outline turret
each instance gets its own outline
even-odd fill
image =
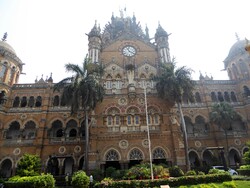
[[[88,35],[89,45],[88,44],[89,48],[89,58],[90,58],[92,63],[96,63],[99,62],[99,57],[101,46],[101,31],[100,27],[101,26],[97,27],[97,24],[96,21],[94,26]]]
[[[169,36],[166,31],[162,28],[160,24],[159,24],[155,34],[155,41],[157,46],[158,56],[161,62],[167,62],[167,63],[171,62],[169,50],[168,37]]]

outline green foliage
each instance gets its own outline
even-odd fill
[[[156,187],[160,187],[160,185],[168,185],[171,187],[176,187],[183,186],[183,188],[186,186],[191,185],[195,185],[191,187],[198,188],[196,187],[207,188],[217,188],[217,186],[211,183],[215,183],[227,181],[231,181],[232,177],[228,174],[212,174],[214,175],[196,176],[185,176],[173,178],[164,179],[160,179],[152,181],[150,179],[148,180],[134,180],[114,181],[109,178],[102,181],[100,184],[96,184],[95,187],[116,188],[121,188],[119,187],[126,188],[137,188]],[[198,184],[202,184],[203,185],[198,185]]]
[[[13,186],[21,187],[22,185],[27,187],[38,188],[54,188],[55,186],[55,181],[52,175],[50,174],[41,174],[43,175],[35,176],[28,176],[22,177],[18,176],[14,176],[10,178],[9,179],[7,183]]]
[[[169,168],[169,172],[171,177],[179,177],[184,176],[184,172],[182,171],[183,170],[178,167],[178,166],[174,166]]]
[[[243,165],[239,167],[241,168],[239,169],[246,169],[250,170],[250,165]]]
[[[206,174],[202,171],[198,171],[197,174],[198,175],[204,175]]]
[[[225,170],[215,169],[210,169],[208,173],[209,174],[216,174],[227,173],[229,172],[223,171]]]
[[[87,176],[85,172],[81,170],[82,171],[78,171],[73,174],[71,184],[72,184],[74,188],[88,188],[90,182],[90,178]]]
[[[226,188],[237,188],[237,187],[233,181],[229,182],[223,182],[223,187]]]
[[[101,169],[96,169],[92,172],[93,178],[94,176],[94,181],[101,181],[104,177],[104,175]]]
[[[195,170],[189,170],[191,171],[187,171],[185,175],[188,176],[193,176],[197,175],[197,174]]]
[[[40,170],[41,166],[41,162],[40,158],[36,155],[26,154],[24,154],[20,161],[18,163],[16,175],[23,176],[34,176],[39,175]]]
[[[250,150],[249,150],[245,152],[243,156],[243,158],[246,163],[247,165],[248,163],[250,167]],[[250,141],[249,141],[245,143],[247,144],[246,145],[250,148]]]
[[[108,167],[105,171],[106,177],[112,177],[112,174],[117,170],[113,167]]]

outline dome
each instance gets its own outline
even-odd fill
[[[246,41],[244,40],[240,40],[236,42],[231,48],[227,57],[224,61],[225,62],[232,60],[232,58],[236,57],[237,55],[241,55],[247,52],[245,51]]]
[[[0,41],[0,50],[3,49],[8,51],[16,55],[16,53],[14,49],[7,43],[4,41]]]

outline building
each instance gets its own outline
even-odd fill
[[[135,16],[129,17],[124,17],[121,11],[121,15],[116,17],[112,15],[111,20],[105,27],[103,31],[95,23],[88,35],[89,45],[89,55],[93,63],[100,62],[105,66],[105,74],[102,79],[106,94],[104,99],[90,115],[89,166],[91,170],[99,168],[104,169],[111,166],[121,169],[126,169],[135,164],[149,161],[149,144],[147,134],[147,127],[144,90],[146,87],[147,101],[148,123],[150,131],[152,160],[155,164],[164,163],[168,165],[178,165],[185,169],[185,152],[177,107],[170,104],[157,97],[155,85],[150,78],[158,73],[158,66],[159,62],[171,63],[170,56],[170,47],[168,41],[168,33],[159,25],[152,40],[149,36],[148,27],[143,31]],[[22,72],[23,63],[17,56],[14,50],[4,39],[0,44],[0,168],[1,176],[8,177],[15,174],[17,163],[24,153],[38,154],[42,161],[42,170],[57,175],[71,174],[75,171],[83,168],[85,151],[84,113],[80,112],[74,116],[70,116],[70,108],[61,102],[59,93],[53,91],[53,84],[52,74],[46,81],[42,78],[30,84],[17,83],[19,76]],[[229,148],[224,150],[231,167],[243,162],[242,155],[248,149],[245,143],[250,139],[248,134],[250,115],[250,67],[250,57],[245,50],[245,40],[239,40],[231,48],[224,62],[225,67],[231,80],[215,80],[211,77],[201,75],[194,92],[195,101],[189,102],[184,94],[182,105],[185,118],[188,137],[188,148],[191,167],[199,167],[221,162],[221,156],[219,150],[226,147],[225,134],[223,130],[210,123],[208,115],[213,104],[223,100],[232,104],[242,117],[242,121],[234,122],[228,131],[228,138]]]

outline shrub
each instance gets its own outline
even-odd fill
[[[112,177],[112,174],[117,170],[113,167],[108,167],[105,171],[106,177]]]
[[[233,181],[229,182],[223,182],[223,187],[228,188],[237,188],[237,187]]]
[[[38,188],[42,188],[40,187],[47,188],[54,188],[55,186],[55,181],[52,175],[50,174],[41,174],[43,175],[35,176],[28,176],[22,177],[18,176],[14,176],[10,178],[9,179],[6,183],[6,187],[24,187],[29,188],[27,187]]]
[[[205,175],[205,173],[201,171],[198,171],[197,175]]]
[[[177,166],[173,166],[175,167],[170,167],[169,170],[170,176],[173,177],[179,177],[184,176],[184,172],[181,170],[183,169],[181,169]]]
[[[26,154],[24,154],[20,161],[18,163],[16,175],[23,176],[35,176],[39,175],[39,173],[41,166],[41,162],[40,158],[36,155]]]
[[[188,176],[194,176],[198,174],[194,171],[196,170],[189,170],[191,171],[187,171],[185,175]]]
[[[73,174],[71,184],[72,184],[74,188],[88,188],[90,181],[89,177],[88,177],[84,171],[80,170],[81,171],[78,171]]]

